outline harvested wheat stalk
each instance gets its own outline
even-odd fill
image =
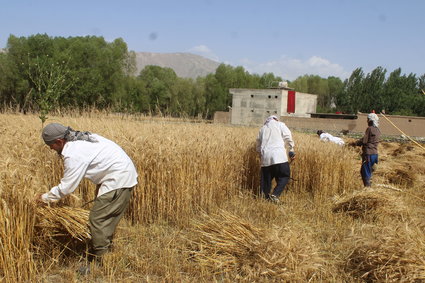
[[[398,195],[394,192],[383,189],[375,188],[368,188],[355,192],[350,195],[339,198],[334,201],[333,212],[343,212],[355,218],[364,218],[370,216],[374,217],[377,216],[389,216],[401,219],[409,217],[407,208]]]
[[[62,237],[69,238],[69,240],[75,239],[79,241],[84,242],[91,238],[90,232],[88,226],[89,211],[80,208],[64,207],[51,207],[47,206],[45,207],[38,207],[36,211],[37,221],[35,227],[38,232],[39,238],[49,238]]]
[[[298,233],[288,228],[274,229],[262,229],[237,216],[225,211],[220,211],[220,213],[212,216],[205,215],[198,221],[194,221],[193,226],[191,254],[196,261],[209,272],[213,272],[217,275],[229,274],[236,271],[240,278],[227,278],[238,280],[242,278],[249,281],[260,276],[265,280],[272,278],[283,281],[307,281],[313,278],[322,265],[323,261],[308,238],[302,233]]]
[[[403,224],[399,226],[377,227],[365,226],[362,232],[363,235],[353,235],[346,239],[352,246],[352,250],[347,259],[346,264],[346,270],[355,276],[367,282],[424,282],[425,278],[425,273],[424,244],[421,240],[422,231],[413,226]]]

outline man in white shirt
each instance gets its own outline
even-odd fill
[[[295,160],[294,143],[291,133],[287,126],[282,122],[279,121],[277,117],[273,115],[267,118],[260,130],[256,142],[256,150],[260,153],[261,159],[261,182],[260,186],[265,198],[279,204],[279,198],[290,178],[290,167],[288,161],[288,157],[286,151],[287,147],[289,150],[289,159]],[[271,193],[271,183],[274,178],[277,184],[272,193]]]
[[[137,172],[132,161],[119,145],[99,135],[86,132],[75,131],[58,123],[53,123],[48,125],[43,129],[42,136],[45,143],[63,157],[64,163],[64,175],[59,184],[40,197],[44,203],[55,202],[74,191],[84,177],[90,180],[97,185],[97,195],[90,212],[89,223],[92,239],[91,243],[93,255],[92,259],[99,259],[110,248],[115,230],[129,203],[132,189],[137,183]]]
[[[321,141],[327,142],[331,142],[339,145],[342,146],[345,144],[343,140],[341,138],[337,137],[334,136],[321,130],[318,130],[317,133]]]

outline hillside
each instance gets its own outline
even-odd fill
[[[185,78],[195,78],[201,76],[206,76],[207,74],[214,73],[216,69],[220,64],[220,63],[203,57],[201,56],[188,53],[160,53],[140,52],[136,52],[136,58],[137,74],[147,65],[155,65],[163,67],[167,67],[171,68],[176,72],[177,76]]]

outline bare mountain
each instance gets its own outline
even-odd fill
[[[203,57],[201,56],[188,53],[158,53],[140,52],[136,52],[136,59],[137,75],[147,65],[156,65],[162,67],[168,67],[174,70],[178,77],[187,78],[195,78],[201,76],[206,76],[207,74],[214,73],[216,69],[220,64],[220,63]]]

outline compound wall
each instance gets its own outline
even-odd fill
[[[367,114],[358,114],[356,119],[341,119],[319,118],[291,117],[293,116],[281,116],[281,121],[285,122],[290,129],[309,130],[315,131],[320,130],[328,131],[334,133],[344,132],[353,133],[364,133],[367,127]],[[413,137],[425,137],[425,117],[397,116],[399,115],[385,115],[389,120],[379,114],[380,121],[380,125],[379,127],[383,135],[398,136],[402,135],[389,121],[390,121],[407,135]],[[219,116],[222,123],[230,123],[230,112],[219,112]],[[263,120],[253,126],[260,126],[265,122]],[[214,116],[214,123],[219,123],[221,122],[217,119]]]

